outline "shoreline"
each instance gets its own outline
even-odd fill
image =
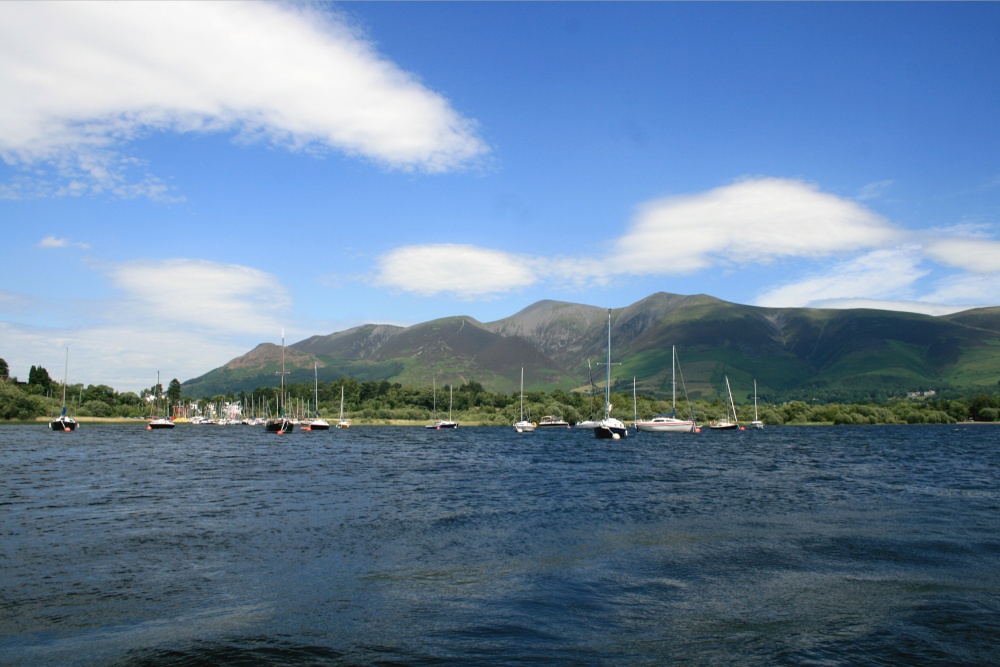
[[[425,420],[366,420],[360,421],[351,419],[352,427],[381,426],[414,427],[423,427],[429,425]],[[148,418],[108,417],[73,417],[79,424],[143,424],[149,421]],[[935,426],[944,425],[957,426],[962,425],[979,426],[1000,425],[1000,422],[963,421],[950,424],[880,424],[839,425],[840,426]],[[32,420],[0,420],[0,425],[24,425],[39,424],[46,425],[56,417],[37,417]],[[783,426],[837,426],[831,421],[824,422],[795,422],[784,424],[766,424],[764,428],[779,428]],[[498,424],[480,421],[476,422],[459,422],[460,427],[486,427],[511,428],[512,424]],[[174,421],[178,425],[192,425],[188,419],[178,419]],[[202,426],[212,426],[212,424],[205,424]],[[747,427],[748,431],[755,430]]]

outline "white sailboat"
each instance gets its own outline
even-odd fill
[[[425,428],[434,430],[449,429],[457,429],[458,423],[451,420],[452,409],[453,387],[449,385],[450,392],[449,409],[449,418],[446,420],[436,420],[436,384],[434,384],[434,410],[435,422],[430,425],[426,425]]]
[[[78,422],[67,414],[66,399],[66,387],[68,380],[68,349],[67,347],[62,397],[62,408],[60,416],[48,424],[49,428],[55,431],[70,432],[78,428]]]
[[[523,393],[523,383],[524,375],[522,366],[521,373],[520,396],[520,420],[512,425],[517,433],[521,433],[534,432],[536,425],[524,418]]]
[[[285,355],[285,340],[284,331],[282,330],[282,357],[280,388],[280,395],[276,404],[276,408],[279,414],[276,418],[268,419],[265,423],[265,431],[271,433],[285,434],[294,431],[294,422],[285,416],[284,395]]]
[[[610,377],[611,359],[611,309],[608,308],[607,360],[606,369],[606,386],[604,406],[604,417],[594,429],[595,437],[602,439],[619,439],[628,435],[627,427],[621,420],[611,417],[610,391],[611,381]]]
[[[693,433],[700,432],[696,424],[692,407],[690,419],[681,419],[676,417],[676,375],[677,363],[676,346],[672,346],[672,409],[670,413],[657,415],[650,419],[641,421],[637,420],[634,425],[637,430],[647,432],[662,432]]]
[[[757,398],[757,389],[756,380],[754,380],[754,419],[751,423],[752,428],[763,429],[764,427],[764,422],[759,419],[758,411]]]
[[[730,402],[730,406],[727,410],[727,416],[721,419],[712,421],[709,425],[710,428],[716,430],[744,430],[744,427],[740,426],[738,420],[729,382],[727,375],[725,379]],[[731,415],[729,411],[731,407]]]
[[[147,430],[165,430],[174,428],[175,424],[173,421],[166,417],[151,415],[151,418],[147,425]],[[161,389],[160,384],[160,375],[158,370],[157,373],[157,380],[155,388],[157,393],[155,403],[157,413],[159,410],[159,393]],[[168,413],[169,411],[169,401],[168,403]]]
[[[344,387],[342,383],[342,392],[340,406],[340,413],[339,420],[336,425],[336,428],[341,429],[347,429],[351,427],[351,422],[344,417]]]
[[[318,398],[318,370],[316,362],[314,362],[314,391],[315,413],[315,418],[309,421],[303,428],[303,430],[330,430],[330,423],[320,417]]]

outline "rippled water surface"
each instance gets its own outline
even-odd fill
[[[393,426],[275,436],[253,427],[179,426],[171,431],[145,431],[142,425],[85,425],[74,434],[52,433],[43,426],[0,426],[0,664],[9,665],[666,665],[989,665],[1000,661],[1000,428],[991,426],[778,428],[746,433],[646,434],[621,441],[596,440],[591,433],[559,430],[519,435],[501,428],[461,428],[452,432]]]

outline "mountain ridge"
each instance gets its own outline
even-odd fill
[[[943,316],[871,309],[770,308],[732,303],[705,294],[685,295],[657,292],[627,306],[611,309],[612,345],[616,378],[636,378],[638,389],[660,395],[671,391],[671,348],[677,346],[687,389],[693,396],[718,397],[727,375],[735,385],[748,386],[756,380],[762,392],[778,395],[841,392],[902,392],[922,389],[995,387],[1000,376],[1000,307],[979,308]],[[484,323],[466,315],[450,316],[408,326],[369,324],[326,335],[312,336],[286,347],[286,366],[291,371],[286,381],[312,381],[314,366],[324,382],[347,376],[360,380],[385,380],[415,385],[477,381],[490,391],[515,391],[521,367],[525,369],[526,389],[588,390],[592,364],[606,358],[608,308],[544,299],[500,320]],[[182,385],[186,395],[201,396],[277,385],[276,363],[280,363],[280,346],[265,342],[244,355]]]

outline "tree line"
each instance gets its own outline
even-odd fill
[[[509,425],[520,417],[520,393],[490,392],[475,380],[456,386],[431,386],[407,386],[387,381],[358,381],[350,377],[318,384],[319,412],[325,416],[339,415],[342,388],[346,415],[351,419],[376,423],[394,420],[425,421],[448,413],[450,401],[453,418],[460,422]],[[763,422],[773,425],[816,422],[847,424],[951,423],[968,420],[991,422],[1000,421],[1000,394],[981,393],[964,397],[889,398],[856,403],[818,400],[793,400],[777,404],[762,402],[757,408]],[[161,384],[136,392],[118,392],[106,385],[71,384],[66,387],[67,405],[72,415],[83,417],[148,417],[158,403],[162,414],[167,403],[204,410],[205,406],[239,402],[248,416],[252,410],[265,408],[275,414],[280,398],[276,387],[257,387],[253,391],[185,398],[179,380],[172,379],[165,391]],[[62,398],[62,384],[52,379],[44,368],[32,366],[26,383],[9,377],[7,363],[0,358],[0,420],[27,420],[59,414]],[[602,416],[604,395],[594,396],[557,389],[550,392],[527,390],[524,394],[525,417],[536,422],[544,415],[554,415],[571,423]],[[670,402],[645,394],[636,395],[634,408],[632,391],[611,393],[612,414],[628,423],[636,412],[642,418],[671,412]],[[686,417],[693,410],[696,420],[701,424],[726,415],[726,405],[719,399],[678,402],[678,413]],[[287,385],[283,403],[290,410],[300,406],[304,414],[315,414],[314,383],[294,383]],[[747,422],[753,418],[753,404],[747,402],[737,405],[739,420]]]

